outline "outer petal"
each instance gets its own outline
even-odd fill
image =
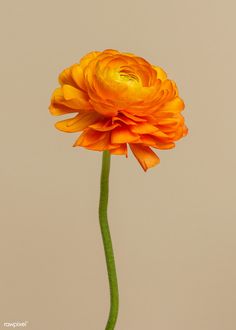
[[[54,91],[51,98],[51,103],[49,107],[49,109],[52,115],[60,115],[77,112],[79,111],[76,109],[72,109],[66,105],[61,103],[60,102],[64,100],[63,94],[62,92],[62,88],[58,88],[54,90]]]
[[[56,116],[72,113],[78,112],[78,110],[69,108],[64,105],[54,104],[53,103],[49,106],[49,110],[51,114]]]
[[[157,79],[159,79],[163,81],[163,80],[167,79],[167,75],[165,71],[161,68],[156,66],[153,66],[153,67],[157,73]]]
[[[81,131],[86,128],[90,125],[94,123],[98,118],[98,116],[96,112],[84,112],[86,113],[79,114],[75,117],[73,118],[60,121],[55,124],[55,127],[59,130],[66,132],[71,132],[69,133],[77,132]]]
[[[184,103],[182,99],[178,97],[175,97],[175,98],[170,101],[169,101],[162,106],[158,111],[161,112],[165,112],[168,113],[166,114],[173,113],[173,114],[181,112],[184,108],[185,107]]]
[[[99,132],[94,130],[90,128],[88,128],[80,135],[79,139],[75,142],[74,146],[81,146],[91,150],[101,151],[106,150],[117,148],[117,145],[115,145],[111,144],[110,139],[110,132]]]
[[[81,65],[76,65],[72,66],[71,72],[73,79],[76,83],[77,86],[81,89],[85,91],[86,91],[86,85],[85,85],[83,69],[82,69]]]
[[[82,110],[85,109],[91,109],[92,107],[89,101],[87,94],[80,90],[70,85],[63,85],[62,90],[64,98],[65,99],[64,104],[68,105],[68,107],[69,107]]]
[[[67,84],[71,85],[75,87],[76,87],[76,84],[74,80],[73,79],[71,70],[72,68],[70,67],[68,68],[67,68],[61,72],[58,79],[60,84],[62,85]]]
[[[81,67],[84,68],[94,59],[98,57],[99,53],[100,54],[102,53],[99,51],[92,51],[81,58],[80,63]]]
[[[103,132],[99,132],[91,129],[89,128],[82,133],[74,144],[74,146],[79,146],[88,147],[88,146],[93,144],[103,139],[107,134]]]
[[[118,123],[114,123],[114,124],[109,120],[101,120],[99,121],[94,124],[89,126],[91,128],[98,131],[109,131],[114,129],[116,127],[121,125]]]
[[[139,135],[135,133],[132,133],[128,128],[122,127],[118,127],[114,129],[111,134],[111,142],[115,144],[126,143],[137,141],[139,139]]]
[[[116,123],[117,122],[123,123],[127,125],[136,125],[136,123],[132,120],[125,116],[122,116],[122,115],[120,112],[118,116],[114,116],[112,119],[112,122]]]
[[[88,146],[86,148],[91,150],[100,151],[109,150],[110,148],[110,138],[109,134],[106,134],[103,138]]]
[[[146,122],[147,120],[143,118],[138,117],[137,115],[139,115],[138,111],[135,115],[134,113],[134,115],[126,111],[122,111],[122,112],[125,116],[129,118],[135,122]]]
[[[110,150],[110,153],[116,155],[126,155],[126,158],[128,154],[127,151],[127,144],[121,144],[120,147],[113,149]]]
[[[158,131],[158,128],[153,125],[149,123],[139,123],[138,125],[131,127],[132,132],[140,134],[145,134],[152,133]]]
[[[95,100],[90,99],[90,103],[95,110],[99,113],[105,117],[111,117],[116,116],[118,112],[118,108],[113,105],[108,104],[107,101],[99,102],[98,102]]]
[[[60,88],[57,88],[53,93],[51,99],[51,103],[54,108],[60,107],[63,106],[73,110],[69,112],[77,112],[80,110],[91,110],[92,108],[91,104],[89,103],[87,95],[83,91],[79,90],[74,87],[70,85],[64,85]]]
[[[156,165],[160,162],[159,157],[148,147],[143,145],[137,144],[130,144],[130,147],[134,155],[144,170],[145,171],[150,168],[155,166]]]

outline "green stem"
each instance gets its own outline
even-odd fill
[[[110,161],[110,155],[109,151],[103,151],[102,168],[100,186],[100,192],[99,215],[99,219],[103,242],[106,261],[108,277],[109,281],[110,293],[110,311],[109,316],[105,330],[114,330],[117,318],[119,306],[119,298],[118,287],[114,255],[109,227],[108,223],[107,214],[107,210],[109,190],[109,183]]]

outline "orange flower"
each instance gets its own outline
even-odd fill
[[[181,112],[184,108],[184,103],[179,96],[176,84],[171,80],[167,79],[167,75],[161,68],[150,64],[142,58],[129,53],[123,53],[109,49],[101,52],[95,51],[90,53],[83,57],[78,64],[73,65],[62,72],[59,77],[60,87],[55,90],[51,98],[50,111],[52,115],[60,115],[76,113],[74,118],[60,121],[55,124],[56,128],[65,132],[82,132],[74,145],[84,147],[91,150],[102,151],[106,150],[115,155],[127,155],[127,145],[128,143],[133,153],[145,171],[159,163],[159,158],[150,147],[161,149],[169,149],[175,147],[175,142],[188,133]]]

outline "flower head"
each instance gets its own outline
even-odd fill
[[[73,113],[77,114],[72,118],[63,120],[56,123],[56,128],[65,132],[82,132],[74,145],[84,147],[91,150],[102,151],[106,150],[115,155],[127,155],[127,145],[129,145],[133,153],[145,171],[159,163],[159,158],[150,147],[158,149],[169,149],[175,147],[175,142],[188,133],[181,112],[184,108],[184,103],[179,96],[175,82],[168,79],[166,74],[161,68],[150,64],[144,59],[129,53],[123,53],[109,49],[101,52],[97,51],[88,53],[79,62],[64,70],[59,76],[60,87],[55,90],[51,98],[50,111],[52,115],[63,115]]]

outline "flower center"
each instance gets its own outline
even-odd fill
[[[132,82],[130,83],[135,83],[139,82],[139,78],[136,75],[136,74],[131,71],[130,70],[130,69],[123,68],[119,73],[120,77],[123,81]]]

